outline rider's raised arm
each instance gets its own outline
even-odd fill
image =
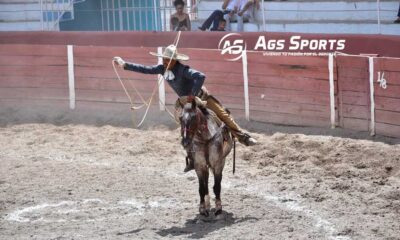
[[[164,70],[164,66],[163,65],[159,65],[147,66],[139,64],[131,63],[126,62],[124,65],[124,69],[136,72],[147,74],[163,74]]]
[[[187,68],[186,68],[184,72],[185,77],[188,79],[189,79],[193,80],[194,84],[193,82],[192,94],[193,96],[197,96],[200,91],[203,84],[205,80],[205,75],[202,73],[193,69]]]

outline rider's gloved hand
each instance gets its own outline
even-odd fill
[[[123,67],[125,65],[125,61],[120,57],[117,56],[113,58],[113,61],[119,65],[121,67]]]

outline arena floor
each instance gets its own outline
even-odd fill
[[[224,239],[400,239],[400,145],[337,137],[283,133],[267,134],[254,134],[261,144],[250,148],[238,146],[236,175],[232,175],[232,156],[229,155],[223,178],[222,195],[224,211],[223,216],[204,218],[198,216],[198,186],[194,171],[184,174],[184,154],[179,142],[179,131],[160,127],[144,131],[110,126],[98,127],[81,125],[19,124],[0,128],[0,239],[185,239],[189,238]]]

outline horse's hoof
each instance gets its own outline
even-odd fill
[[[214,216],[217,216],[221,214],[222,213],[222,209],[216,209],[214,214],[216,215]]]
[[[199,211],[200,215],[207,217],[209,216],[209,211],[207,209],[203,208],[202,207]]]
[[[215,216],[216,216],[222,213],[222,204],[221,200],[216,200],[215,205],[216,205],[215,210]]]

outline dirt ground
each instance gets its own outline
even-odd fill
[[[161,127],[145,130],[107,126],[100,127],[79,125],[21,124],[0,127],[0,239],[196,239],[400,239],[400,145],[338,137],[284,133],[264,134],[254,134],[261,144],[248,148],[238,145],[236,174],[232,175],[232,155],[229,155],[224,173],[222,189],[223,213],[221,217],[202,218],[198,214],[198,184],[194,171],[184,174],[184,153],[179,143],[179,131]]]

